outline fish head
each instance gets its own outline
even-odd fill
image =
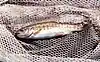
[[[36,31],[39,31],[39,29],[35,29],[35,30],[31,27],[32,28],[28,27],[27,28],[25,27],[21,29],[16,32],[17,36],[21,38],[26,38],[30,36],[31,34],[34,35],[38,32]]]

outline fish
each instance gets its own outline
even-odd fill
[[[83,25],[81,24],[72,24],[59,22],[53,21],[44,22],[46,21],[42,22],[41,22],[27,26],[20,29],[16,32],[16,36],[19,38],[28,39],[44,39],[51,38],[59,36],[63,36],[69,34],[70,34],[75,31],[81,31],[83,27]]]

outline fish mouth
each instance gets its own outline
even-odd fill
[[[62,36],[73,33],[74,32],[78,32],[83,30],[84,26],[88,25],[87,24],[85,21],[85,23],[81,22],[83,23],[69,23],[63,22],[65,23],[61,22],[52,21],[44,22],[45,21],[41,22],[27,26],[20,29],[15,33],[15,35],[17,38],[26,39],[42,39],[51,38],[55,37]]]

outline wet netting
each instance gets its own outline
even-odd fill
[[[98,0],[0,0],[0,62],[100,62],[100,22],[100,10],[99,12],[100,1]],[[20,29],[27,26],[34,24],[38,24],[36,23],[41,22],[43,21],[47,21],[45,22],[52,21],[64,23],[75,24],[79,23],[82,24],[88,23],[83,28],[81,31],[76,31],[70,34],[68,34],[64,36],[56,37],[48,39],[40,39],[36,40],[32,39],[31,40],[27,39],[20,39],[15,36],[16,32]],[[75,27],[70,27],[73,28]]]

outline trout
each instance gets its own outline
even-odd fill
[[[16,33],[16,35],[18,38],[31,39],[43,39],[50,38],[54,37],[61,36],[65,35],[70,34],[75,31],[81,31],[83,26],[82,24],[71,24],[59,22],[53,21],[49,21],[47,22],[41,22],[27,26],[18,30]]]

